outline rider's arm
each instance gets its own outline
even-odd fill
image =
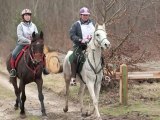
[[[27,45],[31,43],[31,40],[27,38],[26,39],[23,35],[23,29],[20,23],[17,27],[17,32],[18,40],[18,44],[23,45]]]
[[[79,23],[77,22],[73,24],[69,32],[70,38],[73,42],[75,44],[79,44],[82,38],[82,34],[80,30],[81,30],[80,27]]]

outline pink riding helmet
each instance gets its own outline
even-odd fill
[[[85,7],[82,7],[79,12],[80,12],[81,15],[90,15],[89,9]]]

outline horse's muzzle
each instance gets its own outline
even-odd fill
[[[33,56],[34,63],[37,64],[38,64],[43,61],[43,58],[44,54],[42,53],[35,53]]]
[[[111,44],[108,44],[106,43],[104,44],[107,49],[109,49],[111,46]]]

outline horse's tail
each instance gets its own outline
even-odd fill
[[[10,53],[6,60],[6,66],[8,71],[12,70],[11,69],[10,61],[11,57],[11,55]]]
[[[8,72],[10,72],[11,68],[10,59],[11,59],[11,55],[10,53],[6,60],[6,67]],[[12,81],[13,80],[9,79],[9,82],[12,83]]]

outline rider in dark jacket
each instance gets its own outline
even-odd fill
[[[88,8],[84,7],[82,8],[81,8],[79,13],[80,15],[80,19],[73,24],[70,30],[70,38],[73,42],[73,61],[71,61],[71,69],[72,73],[71,80],[70,84],[72,85],[76,85],[76,77],[77,63],[77,59],[79,55],[81,55],[83,50],[86,50],[87,46],[87,43],[91,40],[95,30],[95,23],[91,20],[90,20],[89,16],[90,18],[90,13]]]

